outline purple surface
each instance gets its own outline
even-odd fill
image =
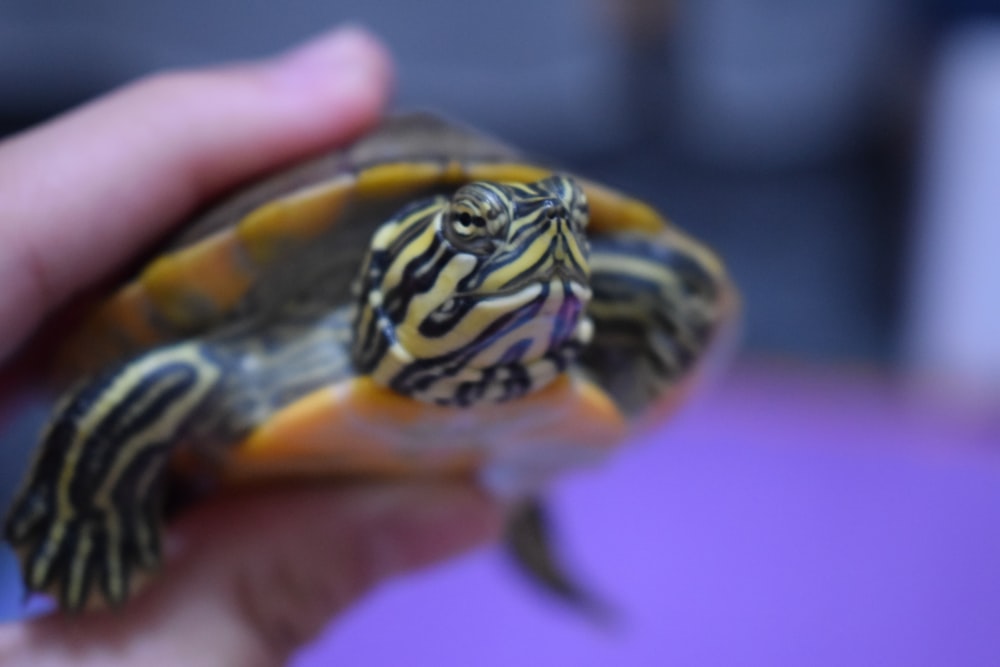
[[[825,377],[756,370],[736,374],[670,424],[640,438],[605,467],[566,479],[551,494],[564,548],[579,572],[623,611],[623,623],[614,631],[601,631],[535,593],[493,548],[386,585],[327,630],[295,663],[300,667],[331,664],[484,665],[999,665],[1000,649],[1000,460],[987,431],[964,428],[906,404],[891,390],[867,377]]]

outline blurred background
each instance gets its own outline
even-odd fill
[[[555,490],[565,541],[581,570],[627,609],[632,620],[618,634],[601,634],[526,590],[490,551],[386,588],[300,657],[301,664],[393,664],[406,654],[408,664],[999,664],[1000,465],[1000,219],[1000,10],[995,2],[930,0],[506,0],[502,3],[449,0],[225,1],[7,0],[0,5],[0,133],[15,132],[149,71],[267,55],[336,22],[360,22],[381,36],[397,55],[398,108],[431,108],[488,130],[519,146],[647,199],[724,255],[745,297],[743,345],[733,371],[714,384],[676,423],[647,434],[609,467],[569,479]],[[20,473],[41,413],[30,412],[9,427],[0,450],[0,500],[5,500]],[[0,613],[19,614],[16,578],[8,553],[0,554]],[[399,643],[386,643],[385,624],[401,625]]]

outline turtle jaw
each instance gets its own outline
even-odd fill
[[[531,284],[511,293],[464,297],[468,309],[459,325],[438,339],[431,339],[407,323],[402,323],[393,330],[393,343],[371,375],[376,382],[415,399],[441,405],[467,406],[487,402],[500,402],[523,396],[547,386],[574,363],[591,338],[594,327],[585,312],[592,294],[589,286],[560,278]]]

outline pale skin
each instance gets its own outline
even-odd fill
[[[23,381],[38,342],[25,347],[50,316],[70,303],[79,292],[100,283],[213,196],[253,176],[347,141],[375,123],[387,102],[392,78],[390,57],[372,37],[358,29],[341,29],[285,54],[263,62],[151,76],[0,144],[0,353],[9,367],[2,381],[7,390]],[[249,491],[203,504],[182,515],[171,527],[164,572],[120,613],[102,612],[73,618],[57,615],[0,626],[0,665],[278,665],[365,592],[388,577],[421,568],[497,538],[503,521],[501,508],[473,487],[461,484],[412,483],[372,485],[317,484]]]

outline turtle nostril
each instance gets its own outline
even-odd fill
[[[553,220],[567,217],[567,210],[564,204],[551,201],[547,201],[545,207],[545,218],[549,220]]]

